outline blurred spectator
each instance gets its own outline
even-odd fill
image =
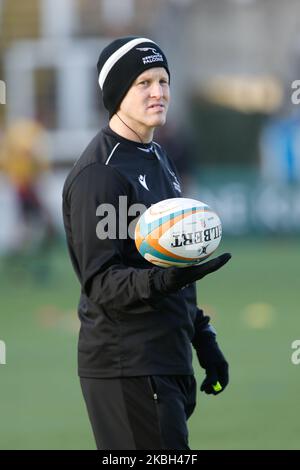
[[[262,175],[267,179],[274,182],[285,183],[300,183],[300,117],[299,112],[289,116],[278,116],[271,119],[264,128],[261,134],[260,146],[261,152],[261,165]]]
[[[38,122],[27,120],[13,123],[3,134],[0,146],[0,168],[8,180],[14,192],[19,213],[19,221],[16,240],[13,251],[10,255],[20,256],[26,254],[36,254],[49,248],[55,237],[56,231],[48,210],[41,197],[38,185],[40,179],[49,169],[45,139],[45,132],[43,127]]]

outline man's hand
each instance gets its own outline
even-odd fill
[[[205,392],[207,394],[211,394],[216,395],[220,393],[224,390],[227,385],[229,380],[228,371],[228,364],[226,361],[218,366],[214,366],[206,369],[206,376],[204,380],[201,385],[200,390]]]
[[[199,362],[202,368],[204,368],[206,372],[206,376],[199,389],[207,394],[211,394],[216,395],[222,392],[226,387],[229,381],[228,364],[218,345],[215,335],[209,332],[203,332],[202,339],[197,347],[196,351]]]
[[[152,280],[155,291],[168,294],[179,290],[187,285],[192,283],[219,269],[229,261],[231,257],[231,253],[224,253],[218,257],[206,262],[194,266],[182,268],[173,267],[165,268],[152,268]]]

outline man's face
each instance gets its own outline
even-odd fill
[[[170,97],[169,82],[169,77],[167,71],[162,67],[156,67],[147,70],[138,76],[128,91],[121,104],[119,113],[128,121],[137,129],[150,130],[165,124]]]

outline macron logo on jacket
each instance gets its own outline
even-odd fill
[[[142,175],[140,174],[138,178],[138,179],[140,183],[145,189],[149,191],[149,189],[146,182],[146,175]]]

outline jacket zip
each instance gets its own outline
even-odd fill
[[[148,379],[151,391],[153,396],[153,399],[157,405],[158,402],[158,395],[155,389],[155,385],[152,377],[150,376],[148,376]]]

